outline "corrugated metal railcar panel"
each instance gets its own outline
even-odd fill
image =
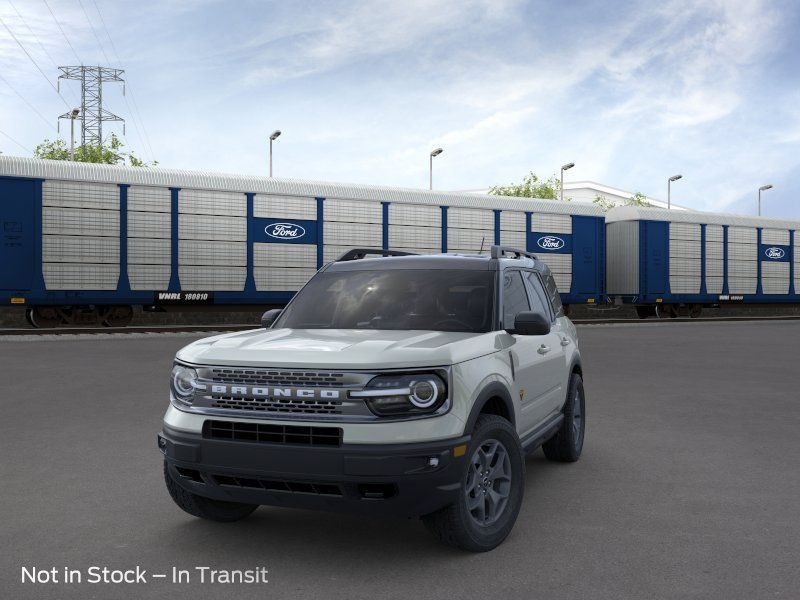
[[[119,263],[119,239],[112,237],[65,236],[43,235],[42,240],[42,262],[103,263]]]
[[[764,261],[762,264],[762,292],[765,294],[789,294],[789,276],[790,274],[788,262],[770,262]],[[769,242],[772,243],[781,243],[779,242]]]
[[[755,217],[735,215],[724,213],[712,213],[692,211],[684,211],[628,206],[611,209],[606,215],[606,223],[629,220],[651,220],[673,222],[699,223],[718,226],[725,225],[740,227],[751,229],[758,227],[782,229],[797,228],[800,224],[796,221],[764,217]]]
[[[520,231],[500,231],[500,240],[502,245],[509,246],[520,249],[525,250],[527,243],[527,236],[524,230]]]
[[[324,226],[324,245],[346,245],[354,247],[382,247],[383,239],[383,230],[381,224],[375,224],[359,222],[326,222]]]
[[[569,293],[571,289],[572,277],[572,254],[541,253],[537,255],[538,259],[548,265],[552,272],[560,293]]]
[[[608,294],[639,294],[639,221],[620,221],[608,225],[606,239],[607,281]]]
[[[723,242],[724,238],[724,228],[719,225],[706,225],[706,241],[714,241]]]
[[[132,264],[128,264],[128,275],[131,289],[135,291],[150,290],[165,290],[168,289],[171,272],[171,265]]]
[[[712,258],[707,258],[706,263],[706,274],[707,278],[710,277],[720,277],[720,278],[724,276],[724,262],[722,259]]]
[[[701,260],[699,256],[692,258],[676,258],[670,257],[669,267],[670,267],[670,275],[687,275],[700,277],[701,267]]]
[[[128,238],[128,264],[157,265],[169,265],[171,262],[171,240],[165,239]]]
[[[732,277],[749,277],[755,279],[757,276],[757,261],[729,261],[728,266],[728,274]]]
[[[407,252],[414,254],[441,254],[441,247],[437,248],[410,248],[406,247],[401,250]]]
[[[796,294],[800,294],[800,229],[794,231],[794,284]]]
[[[477,209],[468,209],[464,208],[450,207],[447,214],[447,220],[448,230],[451,228],[481,230],[494,230],[494,214],[493,210]],[[447,246],[452,246],[449,242]]]
[[[161,188],[145,186],[131,186],[128,190],[127,201],[128,211],[134,211],[167,213],[171,212],[171,191],[167,188]]]
[[[429,206],[409,204],[400,204],[394,203],[389,205],[389,224],[404,225],[427,226],[441,228],[442,209],[438,206]]]
[[[482,246],[487,251],[494,242],[494,229],[468,229],[452,228],[448,227],[447,236],[447,248],[448,252],[464,252],[477,253]]]
[[[534,213],[531,217],[531,231],[538,232],[572,234],[572,217],[569,215],[541,213]]]
[[[757,244],[757,232],[756,228],[750,227],[737,227],[731,226],[728,230],[728,243]]]
[[[42,207],[43,218],[42,233],[46,235],[71,235],[105,237],[119,237],[119,211],[50,207]]]
[[[501,231],[525,232],[526,228],[526,217],[524,212],[514,211],[501,211],[500,224]]]
[[[354,222],[365,223],[382,223],[383,217],[383,210],[381,202],[375,202],[348,200],[326,200],[323,205],[324,217],[325,222],[339,222],[350,223]]]
[[[411,248],[416,247],[437,248],[441,249],[441,228],[401,225],[389,225],[389,248]]]
[[[291,267],[310,268],[316,270],[317,258],[317,245],[269,243],[255,243],[254,248],[254,267]]]
[[[128,238],[171,238],[171,213],[143,212],[128,211]]]
[[[721,294],[723,289],[724,278],[721,276],[706,276],[706,289],[707,293],[712,294]]]
[[[61,263],[43,263],[42,267],[46,290],[116,290],[119,278],[119,264]]]
[[[701,243],[699,239],[692,241],[680,239],[672,240],[671,238],[669,246],[669,253],[670,259],[677,258],[701,258]]]
[[[306,198],[260,194],[256,194],[254,200],[254,204],[253,208],[255,217],[262,218],[312,220],[317,220],[317,203],[315,198]]]
[[[244,291],[247,267],[191,266],[187,265],[179,267],[179,275],[182,290],[189,291]]]
[[[42,186],[42,205],[47,206],[86,209],[109,210],[119,210],[120,188],[114,184],[108,184],[85,182],[46,180]]]
[[[757,281],[755,277],[744,278],[731,276],[729,274],[728,283],[729,293],[734,295],[749,294],[755,294],[757,289]]]
[[[707,260],[713,259],[717,259],[722,260],[724,257],[724,243],[720,241],[712,240],[706,240],[706,247],[705,251]]]
[[[762,243],[766,244],[789,245],[789,230],[769,229],[762,229]]]
[[[247,266],[247,242],[204,241],[188,240],[179,240],[179,265],[199,265],[240,266]]]
[[[701,239],[701,227],[699,224],[683,223],[673,223],[675,222],[669,224],[669,231],[670,241],[675,240],[682,240],[695,241],[699,242]]]
[[[243,193],[187,189],[180,189],[178,197],[179,212],[194,215],[213,215],[235,217],[247,217],[247,210],[246,197]]]
[[[758,248],[756,244],[751,244],[729,243],[728,246],[728,259],[734,261],[754,262],[758,260]]]
[[[699,275],[692,275],[670,274],[670,291],[674,294],[696,294],[700,292],[701,279]]]
[[[316,273],[316,269],[298,268],[268,268],[258,267],[254,269],[254,275],[257,291],[294,291],[298,290]]]
[[[224,241],[247,241],[247,218],[204,215],[182,214],[179,218],[179,239],[186,239]]]

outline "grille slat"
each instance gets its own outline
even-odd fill
[[[279,480],[269,480],[227,476],[223,475],[210,475],[218,485],[243,488],[262,489],[272,492],[278,492],[298,494],[306,494],[336,496],[341,497],[343,494],[341,487],[336,484],[316,482],[295,482]]]
[[[250,410],[266,412],[286,412],[310,414],[341,414],[342,401],[328,400],[290,399],[266,397],[226,396],[211,394],[212,407],[236,410]]]
[[[247,442],[315,446],[341,446],[342,440],[342,429],[334,427],[304,426],[284,425],[219,421],[206,421],[203,427],[203,436],[207,438]]]
[[[262,385],[267,386],[283,386],[300,384],[305,385],[312,384],[316,387],[329,387],[343,384],[346,376],[342,373],[289,371],[267,370],[261,371],[245,369],[239,369],[213,368],[211,381],[218,383]]]

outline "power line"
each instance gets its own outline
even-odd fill
[[[10,140],[18,146],[27,152],[33,154],[33,151],[28,148],[19,142],[11,136],[3,131],[1,130],[0,129],[0,134],[4,136]]]
[[[18,91],[14,87],[1,73],[0,75],[0,80],[6,83],[10,89],[42,119],[48,126],[57,131],[57,128],[32,104]]]
[[[106,53],[104,48],[97,33],[87,12],[81,0],[78,0],[78,3],[97,42],[102,54],[106,60],[106,64],[110,65],[111,61]]]
[[[150,160],[154,162],[155,158],[144,121],[141,116],[132,86],[130,81],[126,81],[127,86],[131,94],[131,98],[135,111],[131,109],[131,105],[127,102],[127,98],[123,93],[123,98],[133,119],[134,127],[140,140],[146,147],[145,151],[149,151]],[[111,48],[120,66],[122,62],[118,51],[96,0],[92,0],[94,6],[98,14],[102,26],[111,45]],[[141,132],[140,130],[137,121],[141,124]]]
[[[78,55],[61,25],[47,1],[48,0],[43,0],[54,21],[58,27],[64,39],[70,48],[73,54],[77,60],[78,64],[82,65],[84,64]]]
[[[7,0],[9,4],[16,13],[19,19],[20,19],[44,53],[57,70],[58,65],[48,51],[41,41],[12,1],[13,0]],[[79,100],[73,91],[73,95]]]
[[[65,100],[56,87],[50,80],[32,56],[0,16],[0,25],[1,23],[31,61],[44,78],[57,94],[68,109],[71,108],[68,102]]]

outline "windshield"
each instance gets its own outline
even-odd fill
[[[294,299],[275,323],[275,328],[329,329],[434,330],[438,331],[483,332],[491,331],[493,322],[494,289],[495,273],[491,271],[459,270],[365,270],[321,273],[315,276]]]

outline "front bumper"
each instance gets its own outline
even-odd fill
[[[337,448],[208,439],[201,434],[176,430],[165,424],[158,436],[158,445],[165,458],[170,475],[178,485],[195,494],[219,500],[289,507],[411,517],[429,514],[455,501],[458,496],[466,462],[466,454],[456,457],[453,449],[469,444],[470,436],[434,442],[386,445],[380,444],[343,444]]]

